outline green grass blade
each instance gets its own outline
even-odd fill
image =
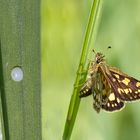
[[[2,120],[3,140],[42,140],[41,127],[41,84],[40,47],[40,0],[30,0],[24,1],[14,0],[10,1],[0,0],[1,5],[0,8],[0,75],[1,73],[0,80],[0,92],[1,92],[0,96],[1,100],[0,99],[1,106],[0,110],[1,112]],[[15,67],[19,67],[23,72],[23,80],[16,82],[11,76],[12,71]]]
[[[86,68],[87,70],[87,66],[86,64],[88,51],[90,46],[89,45],[91,38],[93,34],[93,31],[95,31],[95,26],[96,28],[99,23],[99,17],[98,19],[100,9],[101,1],[102,0],[94,0],[92,5],[90,14],[89,19],[85,36],[83,44],[81,56],[79,66],[77,71],[77,75],[75,81],[73,92],[70,102],[69,108],[65,125],[63,136],[63,140],[68,140],[70,139],[73,128],[77,114],[80,102],[79,94],[79,90],[81,88],[77,85],[81,85],[84,82],[86,78],[86,74],[84,73],[83,75],[82,73]]]

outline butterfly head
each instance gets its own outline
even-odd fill
[[[95,59],[96,63],[99,64],[99,63],[104,61],[104,57],[105,57],[103,54],[98,52],[97,54],[96,52]]]

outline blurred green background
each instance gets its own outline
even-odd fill
[[[68,108],[71,96],[81,51],[82,44],[92,2],[92,0],[42,0],[41,9],[42,22],[41,26],[42,46],[42,118],[43,140],[61,140],[62,138]],[[95,50],[104,53],[109,64],[119,68],[124,72],[140,80],[140,15],[140,0],[129,0],[125,1],[119,0],[106,0],[103,4],[102,16],[96,40],[96,45]],[[99,115],[92,109],[92,96],[82,99],[76,120],[71,139],[72,140],[140,140],[140,101],[132,104],[128,103],[122,111],[115,113],[109,113],[102,111]],[[107,46],[112,46],[112,49],[107,51]]]

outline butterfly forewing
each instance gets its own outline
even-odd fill
[[[108,78],[110,79],[110,83],[111,83],[113,89],[114,87],[115,91],[115,92],[119,98],[123,101],[134,101],[140,99],[140,81],[139,81],[136,79],[135,78],[124,75],[120,72],[119,73],[113,70],[110,70],[112,76],[110,77],[109,75]]]

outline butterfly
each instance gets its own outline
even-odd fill
[[[87,80],[83,85],[80,90],[79,98],[85,97],[91,95],[93,96],[93,108],[99,113],[101,109],[110,112],[118,111],[124,108],[126,102],[130,102],[135,101],[140,99],[140,81],[122,72],[118,69],[114,67],[109,66],[106,62],[105,60],[105,56],[101,53],[97,52],[95,56],[95,60],[90,62],[89,68],[88,71],[88,76],[89,76]]]

